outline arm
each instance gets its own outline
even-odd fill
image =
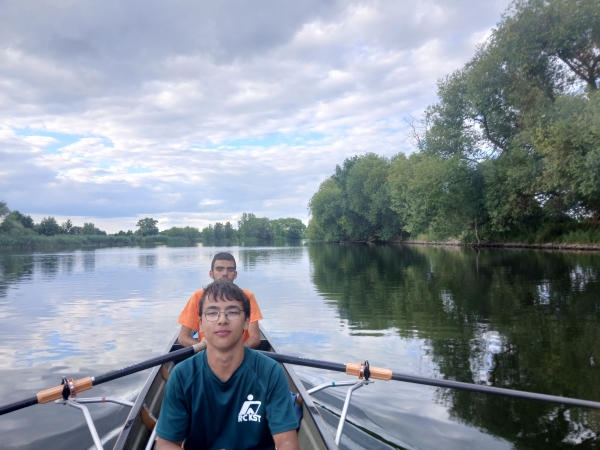
[[[250,348],[257,348],[260,343],[260,332],[257,320],[254,322],[250,322],[248,330],[249,336],[247,340],[243,344]]]
[[[274,442],[277,450],[300,450],[297,434],[295,430],[288,431],[273,435]]]
[[[192,334],[196,331],[186,326],[182,325],[179,333],[178,340],[181,345],[185,347],[188,347],[193,345],[199,342],[198,339],[196,339],[192,338]]]
[[[157,437],[157,439],[156,450],[181,450],[183,441],[178,442],[174,442],[163,439],[159,437]]]

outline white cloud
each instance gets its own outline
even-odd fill
[[[153,216],[165,224],[209,223],[249,211],[272,218],[290,216],[307,219],[307,202],[318,186],[347,157],[370,151],[389,156],[400,151],[411,152],[404,117],[418,113],[435,100],[436,80],[462,65],[473,54],[475,43],[484,40],[509,2],[505,0],[478,2],[474,0],[398,2],[312,1],[290,3],[267,1],[252,4],[238,0],[196,3],[147,1],[142,12],[135,4],[112,1],[91,1],[77,9],[55,0],[45,0],[33,8],[22,2],[4,3],[0,8],[0,199],[24,213],[88,218],[112,229],[121,220],[125,230],[131,218]]]

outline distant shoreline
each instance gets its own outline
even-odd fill
[[[559,243],[542,243],[536,244],[532,243],[510,242],[491,241],[487,242],[483,241],[478,245],[475,243],[464,243],[457,240],[439,241],[431,241],[406,239],[401,241],[397,240],[389,241],[340,241],[339,244],[369,243],[402,244],[411,245],[438,246],[442,247],[446,246],[459,247],[484,248],[515,248],[549,250],[569,250],[592,251],[600,251],[600,244]]]

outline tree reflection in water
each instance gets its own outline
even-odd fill
[[[338,309],[341,317],[347,320],[352,330],[392,330],[407,339],[418,338],[427,341],[424,351],[434,364],[437,376],[447,379],[600,401],[600,370],[598,348],[600,340],[600,310],[599,291],[600,255],[589,253],[575,253],[517,250],[482,250],[415,246],[314,244],[309,246],[313,282],[324,298]],[[516,448],[600,448],[600,412],[543,403],[440,389],[437,398],[448,407],[451,417],[514,443]]]

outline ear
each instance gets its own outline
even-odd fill
[[[238,270],[234,271],[233,275],[232,280],[235,280],[236,279],[238,274],[237,271]]]
[[[249,329],[250,317],[246,317],[244,323],[244,328],[242,329],[247,330]]]
[[[209,270],[209,276],[214,282],[214,277],[213,270]]]
[[[200,316],[199,323],[199,333],[203,333],[202,324],[202,316]]]

